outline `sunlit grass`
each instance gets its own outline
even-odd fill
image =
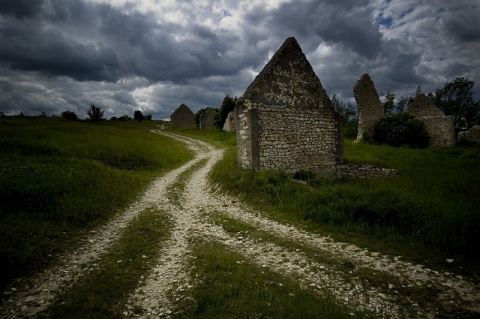
[[[190,159],[193,155],[182,144],[169,138],[149,132],[160,124],[155,121],[106,122],[94,123],[68,121],[61,118],[34,117],[30,118],[6,118],[0,129],[0,287],[9,282],[12,278],[33,268],[42,267],[49,263],[56,254],[72,244],[75,237],[84,231],[108,219],[135,199],[160,174]]]

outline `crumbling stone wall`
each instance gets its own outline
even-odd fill
[[[225,123],[223,127],[223,130],[227,132],[235,132],[235,114],[233,111],[228,113]]]
[[[376,124],[384,117],[384,110],[373,82],[368,74],[364,73],[356,83],[353,88],[355,100],[357,104],[358,124],[357,142],[360,142],[364,140],[365,135],[373,136]]]
[[[407,112],[413,115],[417,119],[424,123],[426,132],[429,134],[429,146],[455,146],[455,135],[454,120],[453,116],[447,116],[429,100],[425,94],[421,93],[416,96],[416,99],[409,104]]]
[[[237,156],[238,165],[243,168],[256,170],[267,169],[276,170],[281,169],[291,172],[302,170],[318,171],[328,166],[333,166],[343,161],[343,123],[342,118],[333,108],[330,100],[296,40],[289,37],[248,88],[242,97],[237,101],[235,109],[237,138]]]
[[[195,117],[192,111],[184,104],[182,104],[172,113],[171,118],[171,123],[172,127],[194,127],[195,125]]]
[[[397,170],[388,168],[383,168],[372,165],[364,164],[348,164],[346,165],[338,165],[336,168],[336,177],[340,179],[344,179],[359,178],[363,179],[372,178],[387,178],[397,176],[401,173]]]
[[[207,110],[200,116],[199,122],[201,131],[203,129],[214,128],[215,126],[214,124],[215,120],[215,116],[217,112],[213,109],[211,108]]]
[[[480,125],[475,125],[467,131],[465,131],[459,132],[458,137],[459,140],[464,140],[475,143],[480,143]]]

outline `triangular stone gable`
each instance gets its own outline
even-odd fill
[[[215,127],[215,116],[217,112],[213,108],[209,108],[201,115],[199,120],[200,122],[200,129],[204,129],[213,128]]]
[[[172,116],[179,114],[192,115],[194,116],[193,112],[192,112],[188,106],[182,103],[172,114]]]
[[[172,114],[171,117],[171,121],[172,127],[191,127],[195,126],[195,117],[193,113],[188,106],[182,103]]]
[[[306,108],[319,106],[332,108],[331,102],[322,86],[320,81],[306,57],[297,41],[294,37],[289,37],[277,51],[263,69],[245,91],[242,98],[255,100],[260,103],[275,105],[279,107],[299,107]],[[288,81],[282,81],[288,79]]]
[[[343,119],[334,109],[328,96],[322,86],[320,81],[295,38],[287,39],[249,86],[241,98],[237,101],[235,109],[235,121],[237,136],[237,164],[242,168],[257,170],[270,169],[275,170],[279,169],[291,172],[302,170],[322,171],[329,170],[337,164],[343,162]]]
[[[419,93],[409,105],[407,112],[413,115],[417,119],[423,122],[426,130],[429,136],[429,146],[444,146],[449,147],[455,145],[455,135],[454,120],[453,116],[446,116],[424,93]]]

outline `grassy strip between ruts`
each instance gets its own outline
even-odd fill
[[[318,296],[303,289],[293,280],[252,264],[242,256],[231,251],[220,243],[204,241],[195,244],[192,255],[196,258],[192,258],[194,272],[192,276],[197,278],[197,282],[190,292],[196,302],[196,306],[186,305],[176,318],[353,318],[365,318],[366,314],[354,312],[336,304],[331,296]]]
[[[309,180],[303,183],[293,180],[287,173],[266,171],[256,172],[241,170],[236,167],[236,148],[230,148],[223,159],[214,167],[211,177],[213,183],[223,185],[224,189],[235,194],[242,194],[245,200],[270,214],[272,218],[290,222],[308,224],[312,229],[331,234],[341,240],[369,246],[394,255],[403,254],[418,259],[430,258],[433,247],[437,254],[456,258],[478,259],[480,252],[477,244],[480,239],[480,214],[478,214],[480,185],[480,147],[462,147],[447,149],[435,149],[418,150],[367,145],[359,145],[345,141],[345,156],[348,162],[367,163],[401,170],[401,177],[388,179],[358,179],[331,181],[323,180]]]
[[[162,243],[170,233],[171,223],[167,214],[152,208],[143,212],[128,226],[120,240],[115,244],[107,254],[102,256],[97,264],[97,268],[87,275],[62,295],[57,298],[58,302],[49,309],[47,313],[42,316],[46,318],[124,318],[126,309],[126,298],[139,284],[142,280],[144,275],[154,266],[161,250]]]
[[[168,187],[168,196],[171,201],[179,206],[182,199],[183,201],[182,195],[184,194],[184,190],[186,185],[186,179],[196,170],[200,167],[206,164],[207,160],[206,159],[202,159],[185,171],[181,173],[177,179],[174,183]]]
[[[0,289],[12,282],[13,278],[44,267],[53,261],[60,252],[74,247],[77,236],[81,236],[97,225],[106,221],[138,197],[154,178],[192,158],[192,153],[182,143],[149,131],[158,127],[159,121],[128,122],[108,121],[93,123],[65,120],[61,118],[31,117],[8,117],[0,127]]]

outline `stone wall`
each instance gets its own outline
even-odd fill
[[[465,131],[459,132],[458,137],[459,140],[465,140],[469,142],[478,143],[480,143],[480,125],[475,125],[467,131]]]
[[[182,104],[172,113],[171,118],[171,123],[172,127],[194,127],[195,125],[195,117],[192,111],[184,104]]]
[[[368,74],[364,73],[356,83],[353,88],[355,100],[357,104],[358,122],[357,142],[363,141],[365,135],[373,136],[376,124],[384,117],[384,110],[373,82]]]
[[[387,178],[399,175],[399,171],[394,169],[382,168],[371,165],[366,164],[362,165],[358,164],[349,164],[347,165],[337,165],[335,174],[337,178],[342,179],[360,178],[364,179],[371,178]]]
[[[453,116],[447,116],[429,100],[425,94],[421,93],[416,96],[414,101],[410,103],[407,112],[413,115],[417,119],[424,123],[426,132],[429,134],[429,146],[455,146],[455,135],[454,120]]]
[[[214,123],[215,119],[215,116],[217,112],[213,109],[209,108],[211,109],[206,110],[200,117],[199,122],[200,120],[200,129],[206,129],[213,128],[215,127]]]
[[[229,112],[224,125],[223,128],[224,131],[229,132],[235,132],[235,114],[232,110],[232,112]]]
[[[291,172],[302,170],[310,170],[315,171],[343,162],[343,122],[341,116],[335,112],[327,95],[313,69],[294,38],[289,37],[237,102],[235,108],[238,156],[237,160],[240,167],[253,170],[270,169],[281,169]]]

